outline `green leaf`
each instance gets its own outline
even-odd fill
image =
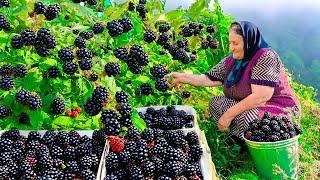
[[[135,127],[137,127],[137,129],[141,132],[143,132],[146,127],[146,123],[144,121],[139,115],[137,110],[133,110],[133,112],[131,118]]]
[[[37,130],[41,129],[41,128],[43,121],[48,121],[46,120],[50,118],[48,114],[47,115],[44,111],[38,110],[36,111],[30,111],[28,114],[30,118],[30,122],[33,128],[33,129]]]
[[[73,124],[73,119],[71,117],[67,116],[61,116],[57,117],[57,118],[53,120],[52,124],[52,128],[55,129],[61,129],[70,128]]]

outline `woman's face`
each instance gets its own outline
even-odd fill
[[[233,58],[236,59],[243,59],[244,55],[244,41],[242,36],[238,34],[231,30],[229,33],[229,49],[233,54]]]

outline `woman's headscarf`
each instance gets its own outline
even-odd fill
[[[241,21],[237,23],[241,26],[244,43],[244,58],[241,60],[235,60],[234,63],[233,67],[229,74],[228,73],[226,85],[229,88],[238,82],[239,82],[246,67],[248,63],[253,57],[259,49],[269,47],[269,46],[265,41],[262,36],[257,26],[256,27],[253,23],[246,21]]]

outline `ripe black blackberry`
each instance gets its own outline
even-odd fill
[[[99,34],[103,32],[104,30],[104,25],[100,23],[96,23],[94,24],[92,29],[93,29],[94,34]]]
[[[43,136],[40,141],[41,141],[41,143],[46,145],[49,146],[54,144],[55,142],[55,138],[57,137],[56,133],[50,130],[48,130],[48,132],[47,130]]]
[[[54,78],[61,77],[61,74],[59,70],[56,66],[51,66],[48,70],[48,77],[50,78]]]
[[[25,77],[26,73],[27,75],[27,70],[25,66],[26,65],[20,64],[18,64],[14,69],[13,71],[14,77],[18,78],[19,77]]]
[[[135,6],[133,2],[129,2],[128,7],[129,12],[130,11],[134,11],[135,10]]]
[[[92,95],[92,97],[91,95],[93,101],[99,103],[103,103],[108,99],[109,93],[107,88],[102,86],[97,86],[99,87],[96,87]]]
[[[122,48],[120,47],[116,49],[115,48],[114,53],[115,57],[121,60],[126,60],[128,57],[129,53],[127,49],[126,48]]]
[[[165,175],[162,175],[158,177],[158,180],[174,180],[170,177]]]
[[[209,41],[209,47],[213,49],[217,49],[218,45],[218,41],[215,39],[213,39]]]
[[[146,83],[144,83],[140,85],[141,94],[146,95],[148,95],[153,94],[153,90],[150,84]]]
[[[115,95],[116,101],[118,103],[127,103],[128,101],[128,94],[127,96],[126,92],[122,91],[117,91]]]
[[[169,41],[170,37],[170,35],[165,33],[161,33],[163,34],[160,34],[159,38],[158,36],[157,44],[162,45],[163,45],[167,42]]]
[[[165,164],[164,164],[163,168],[163,172],[168,175],[171,176],[175,176],[173,177],[180,175],[183,171],[183,163],[178,161],[171,161],[169,162]]]
[[[15,84],[12,78],[8,76],[5,76],[1,78],[0,81],[0,89],[8,91],[13,88]]]
[[[16,97],[16,101],[21,104],[26,105],[27,103],[27,101],[31,93],[27,90],[26,89],[22,89],[18,91],[17,90],[15,97]]]
[[[196,36],[200,34],[201,30],[202,29],[197,28],[193,30],[193,35]]]
[[[66,74],[71,75],[75,74],[75,72],[76,72],[78,68],[77,64],[76,64],[71,61],[66,61],[68,62],[65,62],[63,66],[63,70]]]
[[[79,48],[85,48],[86,46],[86,44],[85,39],[80,36],[79,36],[75,39],[74,44],[75,46]]]
[[[81,37],[87,40],[88,40],[94,37],[94,33],[91,31],[85,31],[83,32],[82,32],[78,35]]]
[[[94,74],[90,74],[89,76],[89,80],[93,82],[97,81],[99,77],[97,76],[99,75],[92,73]]]
[[[108,109],[106,110],[105,110],[102,112],[100,120],[103,124],[107,124],[111,119],[118,120],[119,118],[116,112],[112,110]]]
[[[150,142],[154,140],[154,130],[150,128],[146,128],[143,132],[141,137],[146,140],[148,141],[146,142]]]
[[[106,158],[106,168],[109,170],[113,169],[117,169],[119,165],[119,163],[118,154],[117,154],[113,152],[109,152],[108,156]]]
[[[144,34],[144,41],[148,42],[149,43],[150,43],[156,40],[156,36],[155,32],[151,30],[147,30]]]
[[[123,33],[129,32],[133,27],[133,25],[130,19],[127,18],[123,18],[118,21],[122,24],[123,28]]]
[[[132,59],[131,60],[132,62],[136,62],[141,66],[146,66],[148,63],[148,57],[146,53],[144,51],[142,47],[143,46],[137,45],[133,45],[130,49],[130,50],[129,54]],[[130,60],[127,61],[130,62]]]
[[[169,86],[166,80],[167,79],[158,79],[157,81],[156,79],[155,88],[158,90],[164,92],[168,90]]]
[[[24,30],[21,34],[22,40],[24,44],[25,45],[27,46],[34,45],[36,38],[36,33],[34,31],[30,30]]]
[[[130,117],[121,117],[119,121],[120,125],[123,126],[129,127],[133,125],[133,123]]]
[[[3,7],[10,7],[10,1],[8,0],[3,0],[1,1],[0,2],[0,8]]]
[[[105,68],[105,72],[109,77],[114,76],[118,76],[120,73],[120,65],[118,63],[114,62],[110,62],[106,64],[104,70]]]
[[[9,30],[10,28],[10,24],[8,20],[6,19],[4,15],[0,13],[0,32],[3,28],[5,30]]]
[[[87,112],[90,116],[94,116],[98,114],[102,111],[103,108],[103,104],[101,103],[96,102],[91,99],[93,98],[89,98],[86,102],[84,107],[86,114]]]
[[[62,114],[65,110],[65,104],[63,99],[61,98],[57,98],[53,100],[52,105],[52,113],[55,114]]]
[[[146,177],[150,176],[154,176],[153,175],[156,169],[154,163],[150,161],[146,161],[145,163],[144,161],[141,168],[143,173]]]
[[[111,37],[115,37],[120,35],[122,34],[124,29],[123,25],[119,22],[115,20],[111,20],[113,21],[107,23],[107,26],[108,32]]]
[[[169,31],[171,27],[170,26],[168,23],[163,23],[159,25],[158,30],[161,34],[162,33]]]
[[[92,68],[93,64],[92,65],[92,60],[87,58],[83,58],[85,59],[80,59],[82,60],[78,61],[80,69],[83,70],[90,70]]]
[[[58,56],[60,59],[61,60],[64,62],[68,61],[72,61],[74,58],[73,52],[72,49],[68,48],[62,48],[64,49],[60,49],[58,52]]]
[[[0,119],[2,119],[10,115],[11,115],[11,113],[10,109],[9,109],[5,106],[4,105],[0,105]]]
[[[209,33],[214,33],[216,30],[214,25],[211,25],[207,26],[206,30],[208,34]]]
[[[150,73],[153,77],[158,78],[162,78],[167,74],[169,73],[167,69],[162,65],[157,65],[153,66],[150,70]]]
[[[77,50],[76,54],[79,60],[80,59],[86,59],[84,58],[92,59],[92,52],[85,48],[81,48]]]
[[[201,42],[201,48],[204,49],[208,49],[209,47],[209,42],[205,40]]]
[[[145,19],[146,17],[147,10],[143,4],[138,4],[136,7],[136,11],[137,11],[141,19]]]
[[[80,169],[86,170],[84,169],[90,169],[92,164],[92,161],[90,156],[87,155],[83,157],[80,159]]]
[[[34,47],[36,51],[37,54],[42,57],[46,57],[50,55],[50,51],[47,47],[43,42],[38,42],[40,41],[36,42],[35,46]]]
[[[58,4],[54,4],[52,5],[48,5],[48,6],[44,14],[47,20],[49,20],[49,21],[54,19],[58,16],[61,9],[59,5]]]
[[[23,47],[23,41],[21,35],[15,35],[11,40],[11,47],[15,49],[19,49]]]
[[[87,3],[90,5],[97,5],[97,0],[87,0]]]
[[[130,104],[126,103],[122,103],[121,105],[120,103],[120,106],[118,110],[120,114],[124,117],[130,117],[132,113],[132,108]]]
[[[188,91],[183,91],[182,94],[183,98],[189,98],[191,95],[192,94]]]
[[[42,101],[40,97],[36,94],[35,93],[33,94],[31,93],[28,98],[27,103],[26,105],[33,110],[34,110],[38,109],[42,107]]]
[[[12,65],[8,64],[4,64],[4,65],[0,67],[0,75],[3,76],[9,76],[13,74],[14,73],[14,69]]]
[[[134,74],[138,74],[142,73],[143,69],[142,69],[143,67],[142,66],[137,63],[139,62],[132,61],[128,61],[127,64],[129,71],[133,73]]]
[[[34,5],[34,12],[38,14],[44,14],[45,13],[47,8],[45,4],[42,2],[36,2]]]
[[[187,26],[183,28],[182,31],[182,35],[185,37],[191,37],[193,35],[193,31],[189,26],[188,28]]]

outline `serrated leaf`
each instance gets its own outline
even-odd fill
[[[131,118],[135,127],[137,127],[137,129],[141,132],[143,132],[146,127],[147,127],[145,122],[144,121],[139,115],[137,110],[133,110],[133,112]]]
[[[35,111],[29,111],[28,113],[30,120],[30,122],[32,126],[35,130],[37,130],[41,129],[41,128],[43,121],[45,121],[49,118],[50,118],[48,114],[43,111],[39,110]]]

